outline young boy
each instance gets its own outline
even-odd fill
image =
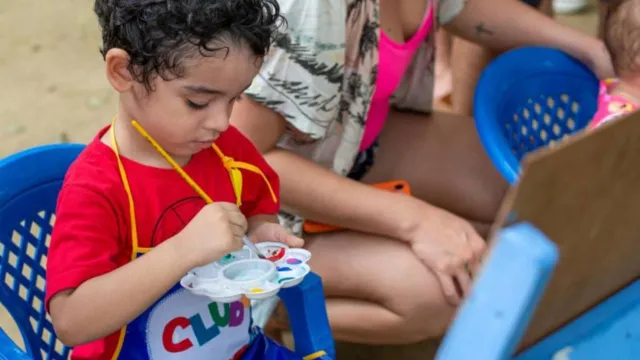
[[[246,231],[253,240],[281,241],[291,246],[302,246],[302,240],[286,232],[276,221],[278,184],[277,176],[247,139],[229,125],[229,115],[234,104],[256,75],[280,20],[277,0],[211,0],[189,1],[157,0],[95,0],[95,10],[101,26],[107,79],[120,96],[118,113],[111,126],[105,127],[86,148],[69,170],[59,195],[57,217],[48,258],[46,303],[57,334],[63,343],[75,347],[71,359],[219,359],[256,358],[267,340],[252,326],[248,299],[229,304],[212,303],[208,298],[193,295],[180,287],[178,280],[192,268],[213,262],[243,246],[242,237]],[[208,206],[132,124],[134,119],[215,202]],[[235,170],[230,159],[254,166]]]

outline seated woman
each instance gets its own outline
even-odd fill
[[[431,112],[435,28],[442,26],[452,33],[500,52],[516,46],[540,44],[560,48],[582,60],[599,74],[611,75],[610,58],[601,41],[561,25],[527,5],[515,0],[345,0],[278,0],[288,23],[244,97],[234,105],[231,122],[252,140],[281,178],[282,222],[299,235],[305,219],[338,226],[347,230],[303,235],[313,255],[311,267],[322,276],[327,298],[327,309],[336,340],[367,344],[409,344],[443,335],[461,298],[469,291],[473,272],[485,252],[484,240],[507,186],[484,152],[470,118]],[[410,184],[412,196],[378,189],[367,184],[404,179]]]

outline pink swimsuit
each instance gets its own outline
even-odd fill
[[[422,23],[417,31],[407,42],[400,44],[387,37],[382,28],[379,40],[379,52],[378,75],[376,81],[376,88],[371,102],[360,150],[363,151],[371,147],[381,132],[390,109],[390,99],[396,89],[399,85],[407,68],[410,64],[417,49],[433,28],[433,7],[430,3]]]
[[[602,81],[601,80],[598,98],[598,108],[588,128],[593,129],[607,122],[629,113],[633,112],[638,109],[638,105],[628,98],[622,95],[612,94],[612,93],[619,84],[618,79],[607,79]]]

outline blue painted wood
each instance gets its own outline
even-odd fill
[[[516,360],[528,360],[551,359],[556,355],[558,360],[564,359],[591,360],[609,359],[614,360],[640,360],[640,279],[630,285],[543,340],[518,356]]]
[[[509,359],[514,352],[530,320],[531,316],[558,261],[558,253],[557,246],[531,225],[522,223],[507,228],[499,233],[497,241],[490,252],[480,275],[476,280],[470,295],[460,309],[441,346],[436,357],[437,360],[459,360],[463,359],[484,360]]]
[[[491,251],[484,269],[477,281],[469,298],[461,308],[438,353],[438,360],[472,359],[477,360],[501,360],[511,358],[514,350],[521,338],[557,258],[554,246],[541,251],[551,244],[544,236],[527,225],[519,224],[506,229],[499,234],[498,242]],[[514,357],[515,360],[540,360],[544,359],[563,360],[640,360],[640,279],[633,283],[530,348]]]

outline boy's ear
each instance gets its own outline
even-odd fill
[[[105,57],[105,67],[107,79],[115,90],[121,93],[129,91],[133,86],[135,81],[128,68],[129,64],[129,56],[127,52],[121,49],[113,48],[108,51]]]

